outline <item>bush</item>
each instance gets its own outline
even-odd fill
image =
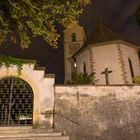
[[[133,78],[133,80],[136,84],[140,84],[140,76],[137,76]]]
[[[67,84],[95,84],[96,80],[95,81],[94,73],[89,74],[85,73],[86,74],[80,73],[81,74],[73,73],[72,74],[72,80],[71,81],[67,81]]]

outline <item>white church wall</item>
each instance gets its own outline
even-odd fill
[[[128,58],[131,59],[134,73],[135,77],[136,76],[140,75],[140,62],[138,54],[138,49],[134,48],[135,47],[128,46],[121,44],[120,43],[121,49],[123,56],[124,63],[125,65],[124,64],[127,74],[127,79],[129,83],[132,83],[132,79],[129,65]]]
[[[54,78],[44,78],[44,71],[42,70],[35,70],[34,68],[34,64],[30,65],[27,64],[23,66],[23,71],[22,69],[20,77],[19,74],[17,70],[17,66],[9,67],[8,70],[3,66],[0,68],[0,79],[2,79],[8,77],[15,77],[20,78],[26,82],[30,85],[33,91],[34,96],[33,112],[33,124],[34,126],[38,124],[42,127],[44,127],[43,124],[47,124],[50,125],[50,121],[51,117],[50,116],[47,118],[44,117],[46,112],[51,110],[51,111],[53,110],[54,102]],[[46,123],[43,122],[47,121],[46,122]]]
[[[85,62],[86,65],[86,72],[89,74],[91,74],[92,70],[91,72],[91,65],[90,58],[90,54],[89,50],[87,50],[85,51],[76,57],[77,67],[77,72],[80,73],[84,73],[83,67]]]
[[[105,75],[100,73],[103,72],[106,67],[110,70],[112,70],[112,72],[113,73],[109,74],[109,78],[110,84],[124,84],[124,81],[122,80],[121,71],[120,67],[118,54],[116,44],[107,44],[109,45],[100,46],[96,46],[98,47],[94,46],[92,48],[92,53],[94,57],[94,66],[93,64],[96,74],[95,73],[96,79],[99,79],[97,83],[96,84],[102,85],[106,84],[105,77]]]

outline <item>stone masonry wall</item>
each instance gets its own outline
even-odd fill
[[[55,86],[55,112],[56,110],[55,119],[55,128],[57,131],[61,131],[69,135],[70,135],[70,140],[140,140],[140,86]]]

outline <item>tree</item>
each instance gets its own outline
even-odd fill
[[[136,20],[139,26],[140,26],[140,7],[139,5],[136,11]]]
[[[20,46],[23,48],[27,48],[29,46],[30,42],[30,35],[34,37],[41,36],[43,36],[44,40],[51,46],[53,47],[57,47],[57,41],[60,35],[58,33],[56,27],[56,25],[60,24],[66,27],[70,26],[70,24],[77,22],[77,19],[82,12],[83,11],[83,7],[90,3],[90,0],[0,0],[0,44],[4,42],[8,39],[9,39],[14,43],[20,42]]]

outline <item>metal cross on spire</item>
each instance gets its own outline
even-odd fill
[[[110,70],[107,68],[106,67],[102,73],[101,71],[101,74],[105,74],[106,84],[107,85],[109,85],[109,74],[112,73],[112,70]]]

